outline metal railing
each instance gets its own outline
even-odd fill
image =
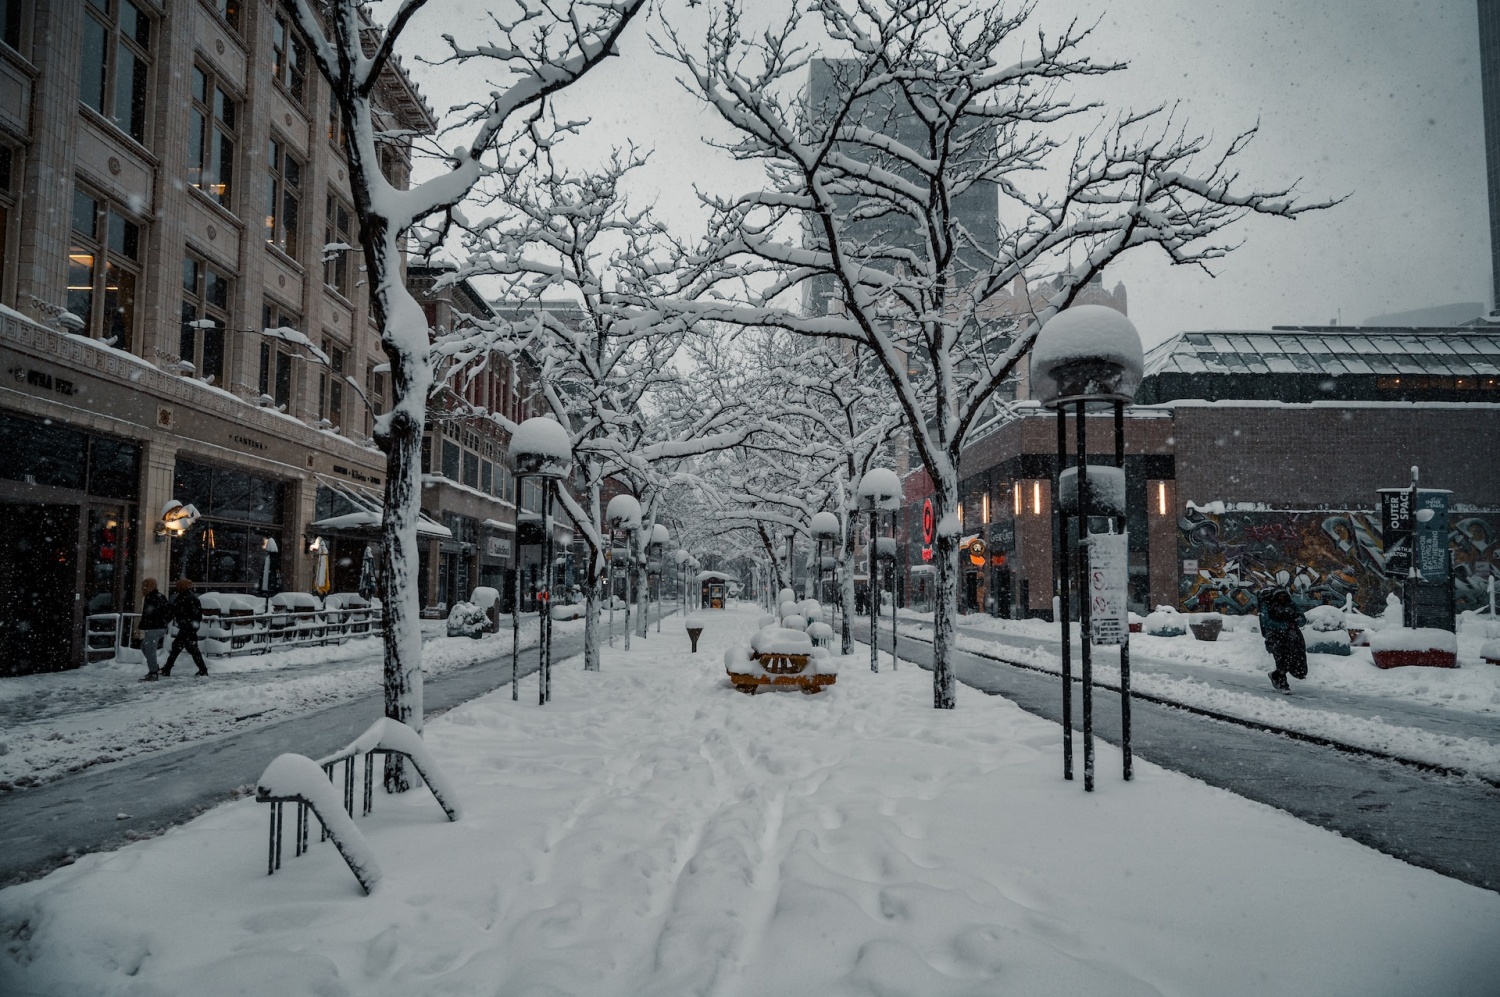
[[[286,610],[255,614],[206,614],[199,628],[199,645],[205,656],[220,657],[265,653],[290,647],[338,644],[351,640],[379,634],[383,616],[380,607],[312,610]],[[85,621],[85,662],[95,662],[117,658],[121,649],[140,653],[132,648],[129,639],[140,616],[134,613],[91,614]]]

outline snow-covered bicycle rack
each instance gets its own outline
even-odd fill
[[[331,839],[367,895],[382,875],[373,853],[354,822],[355,760],[364,758],[363,815],[371,813],[373,802],[374,756],[399,755],[410,760],[451,822],[457,820],[461,813],[451,787],[417,733],[408,726],[390,718],[380,718],[347,747],[317,761],[295,753],[282,754],[272,761],[257,782],[257,801],[271,804],[268,855],[268,876],[280,868],[284,827],[284,804],[296,803],[294,858],[308,850],[309,810],[321,824],[320,840]],[[335,788],[334,769],[342,764],[342,800]]]
[[[200,649],[207,657],[222,657],[264,653],[293,647],[335,644],[380,634],[383,611],[378,607],[354,608],[309,610],[286,610],[257,614],[227,615],[206,613],[199,631]],[[129,613],[90,614],[85,621],[85,649],[86,663],[122,657],[119,652],[130,647],[128,637],[137,624],[140,614]],[[135,660],[139,660],[139,651],[134,651]]]

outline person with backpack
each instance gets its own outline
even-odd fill
[[[183,650],[187,651],[197,666],[197,676],[206,676],[208,672],[198,641],[198,628],[203,618],[201,602],[194,591],[194,584],[189,578],[181,578],[176,583],[176,594],[170,604],[171,619],[176,625],[177,629],[168,658],[160,673],[164,677],[169,676],[176,659]]]
[[[1276,689],[1284,693],[1290,693],[1289,674],[1301,680],[1306,678],[1308,670],[1306,644],[1300,628],[1308,621],[1293,602],[1289,591],[1278,587],[1262,600],[1259,613],[1262,637],[1266,648],[1273,656],[1275,667],[1268,675]]]
[[[169,601],[159,590],[155,578],[146,578],[142,580],[143,602],[139,623],[142,634],[141,646],[149,671],[140,681],[157,681],[159,676],[158,655],[167,635],[171,618]]]

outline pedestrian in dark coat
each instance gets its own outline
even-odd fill
[[[142,681],[156,681],[159,673],[158,654],[167,635],[171,617],[169,601],[158,589],[156,579],[146,578],[142,581],[143,602],[139,625],[142,632],[142,649],[149,671]]]
[[[182,578],[176,582],[176,594],[170,603],[171,617],[177,628],[169,656],[161,671],[163,677],[169,676],[177,657],[183,650],[187,651],[197,666],[197,676],[206,676],[208,672],[198,641],[198,629],[203,617],[201,602],[193,590],[194,584],[190,579]]]
[[[1277,588],[1262,600],[1259,614],[1262,635],[1266,649],[1274,656],[1275,669],[1268,674],[1274,687],[1283,692],[1290,692],[1288,675],[1305,680],[1307,673],[1306,644],[1300,628],[1308,621],[1295,605],[1289,592],[1283,588]]]

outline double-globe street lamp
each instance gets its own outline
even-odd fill
[[[1080,646],[1085,791],[1094,789],[1094,754],[1092,724],[1092,645],[1095,639],[1120,645],[1123,778],[1132,778],[1130,705],[1129,632],[1125,601],[1128,572],[1128,542],[1125,538],[1126,496],[1124,464],[1124,406],[1132,401],[1143,374],[1143,354],[1139,335],[1127,317],[1113,309],[1095,304],[1066,309],[1045,322],[1031,350],[1031,389],[1034,399],[1057,412],[1057,564],[1063,693],[1064,779],[1072,779],[1070,622],[1067,517],[1071,511],[1077,520]],[[1114,418],[1114,468],[1095,467],[1092,479],[1087,461],[1086,412],[1090,403],[1111,405]],[[1120,535],[1089,537],[1089,518],[1096,515],[1119,519]],[[1075,468],[1063,470],[1067,457],[1066,408],[1075,407],[1076,439]],[[1091,626],[1094,612],[1101,614],[1100,626]]]
[[[870,539],[868,551],[868,565],[871,625],[871,671],[878,672],[877,630],[879,618],[878,556],[877,551],[879,536],[878,521],[880,512],[889,511],[894,516],[900,507],[901,487],[900,481],[894,471],[887,468],[874,468],[865,473],[857,489],[857,504],[860,510],[869,513]],[[895,618],[893,609],[893,663],[895,659]],[[893,587],[893,605],[895,600]]]
[[[554,570],[554,534],[552,518],[557,482],[567,477],[571,470],[572,456],[571,440],[566,429],[554,419],[536,417],[523,421],[512,436],[509,453],[520,493],[525,478],[538,478],[542,486],[541,516],[543,573],[539,611],[539,705],[544,705],[550,700],[551,682],[551,593]],[[520,518],[518,511],[514,572],[512,682],[512,698],[518,699],[519,610],[521,587],[519,548]]]

